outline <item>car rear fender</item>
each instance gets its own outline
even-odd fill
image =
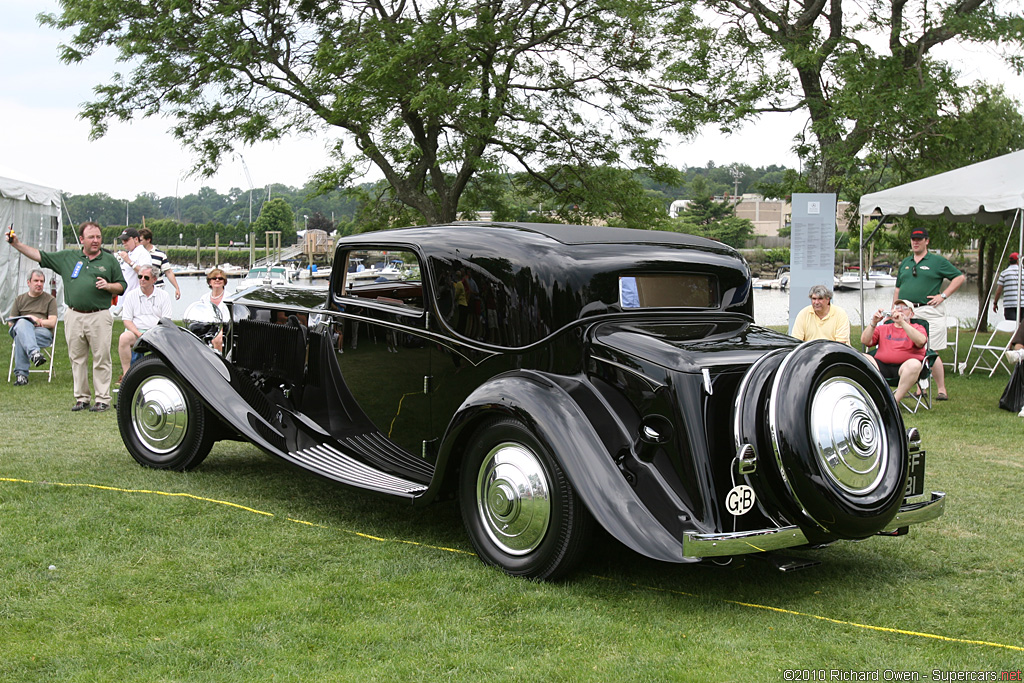
[[[519,371],[496,377],[478,388],[463,402],[452,421],[440,448],[434,487],[443,479],[453,481],[463,451],[480,423],[496,414],[511,415],[527,426],[555,457],[593,516],[608,532],[625,545],[646,556],[663,561],[683,562],[681,541],[673,537],[646,508],[618,468],[587,414],[563,385],[567,378],[559,377],[557,382],[542,373],[529,371]]]

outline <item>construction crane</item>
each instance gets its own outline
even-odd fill
[[[249,225],[251,230],[252,220],[252,212],[253,186],[250,174],[243,156],[239,153],[239,158],[242,164],[249,188]]]

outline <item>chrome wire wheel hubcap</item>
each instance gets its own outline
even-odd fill
[[[135,392],[131,405],[132,424],[137,437],[147,448],[156,453],[167,453],[174,450],[182,443],[188,428],[188,415],[184,393],[176,383],[165,377],[151,377],[144,380]]]
[[[509,442],[497,445],[485,456],[478,473],[476,494],[477,506],[482,524],[489,538],[505,552],[512,555],[524,555],[536,549],[544,539],[551,520],[550,487],[546,470],[536,455],[523,445]]]
[[[877,488],[887,468],[889,455],[883,421],[876,406],[862,386],[848,378],[833,378],[821,384],[814,393],[811,410],[811,433],[817,456],[823,465],[823,470],[834,483],[844,490],[855,495],[867,495]]]

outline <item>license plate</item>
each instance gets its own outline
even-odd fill
[[[917,452],[909,454],[909,474],[904,498],[920,495],[924,493],[925,455],[925,451],[922,450]]]

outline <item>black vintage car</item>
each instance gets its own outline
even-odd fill
[[[481,559],[513,575],[549,579],[566,574],[580,558],[596,523],[635,552],[667,562],[687,562],[905,532],[908,525],[936,518],[943,512],[944,494],[923,491],[923,456],[916,430],[906,430],[892,393],[874,369],[851,347],[823,340],[804,343],[754,324],[750,272],[737,251],[716,242],[674,233],[563,225],[517,224],[457,224],[368,233],[340,239],[328,289],[257,288],[234,296],[222,357],[195,334],[165,321],[144,335],[136,349],[148,353],[123,379],[117,413],[122,439],[135,460],[149,467],[186,470],[199,466],[217,439],[243,439],[307,471],[354,488],[406,499],[415,505],[457,497],[469,536]]]

